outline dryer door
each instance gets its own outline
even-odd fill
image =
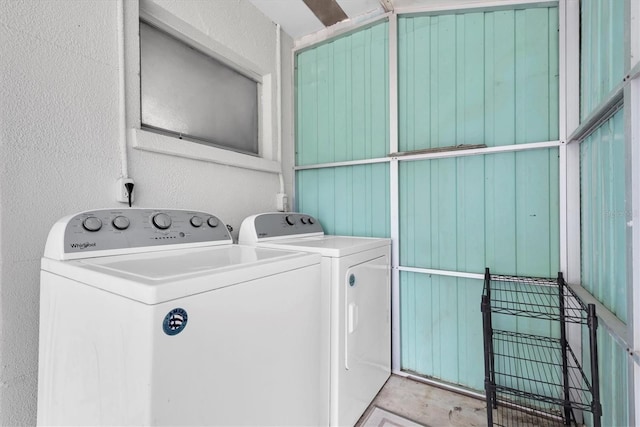
[[[391,351],[390,346],[390,279],[388,256],[382,256],[351,267],[347,269],[343,284],[345,295],[344,353],[346,384],[342,384],[348,389],[346,395],[367,405],[375,396],[389,376]]]
[[[361,364],[368,367],[377,366],[381,368],[387,366],[390,355],[387,351],[389,347],[389,328],[390,324],[389,309],[389,278],[388,261],[386,255],[364,263],[353,266],[347,270],[345,280],[346,301],[345,366],[347,370],[354,370],[364,369]]]

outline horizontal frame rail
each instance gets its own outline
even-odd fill
[[[628,342],[626,325],[614,314],[599,301],[587,290],[581,286],[567,283],[567,286],[586,304],[595,304],[597,316],[601,322],[601,323],[610,334],[626,351],[630,353],[630,346]]]
[[[388,158],[377,158],[373,159],[369,159],[348,161],[336,162],[298,166],[294,166],[294,170],[298,171],[298,170],[321,169],[326,168],[341,167],[370,164],[385,163],[391,160]]]
[[[302,170],[317,169],[349,166],[381,163],[393,161],[413,161],[435,159],[481,155],[509,152],[513,152],[549,148],[558,147],[564,144],[561,140],[550,141],[518,144],[470,149],[453,149],[449,151],[441,151],[413,154],[394,155],[395,153],[391,154],[387,157],[370,159],[325,163],[297,166],[293,167],[295,171]]]
[[[606,100],[601,103],[593,112],[588,115],[574,131],[568,139],[568,143],[581,142],[600,126],[611,118],[623,105],[624,92],[625,82],[620,82],[612,91]]]
[[[452,4],[451,0],[442,0],[439,2],[435,1],[428,6],[418,6],[396,7],[394,11],[399,15],[426,15],[472,13],[486,11],[491,11],[510,10],[520,8],[551,7],[555,7],[559,5],[557,0],[513,0],[509,1],[499,0],[487,1],[475,4],[471,3]]]
[[[403,271],[424,274],[432,274],[441,276],[445,276],[463,278],[473,279],[484,280],[484,274],[474,273],[469,273],[463,272],[432,269],[400,266],[396,268],[400,271]]]

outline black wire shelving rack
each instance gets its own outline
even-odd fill
[[[597,320],[594,304],[585,305],[564,281],[561,272],[556,279],[492,275],[487,267],[482,301],[487,419],[489,426],[551,426],[576,425],[583,412],[591,412],[593,427],[600,427],[601,412],[596,338]],[[579,356],[575,354],[567,339],[567,328],[574,328],[585,338],[582,351],[583,357],[589,361],[589,376],[585,375]]]

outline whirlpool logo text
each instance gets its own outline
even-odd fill
[[[93,242],[85,242],[83,243],[72,243],[70,244],[71,248],[76,249],[85,249],[91,247],[95,247],[97,243]]]

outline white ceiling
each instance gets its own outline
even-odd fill
[[[281,28],[295,40],[322,30],[324,26],[305,4],[302,0],[248,0],[253,4],[275,23],[280,24]],[[396,11],[418,8],[428,8],[432,7],[441,9],[447,7],[456,8],[468,4],[487,3],[487,0],[391,0]],[[379,0],[336,0],[351,20],[364,16],[372,17],[385,13]]]

